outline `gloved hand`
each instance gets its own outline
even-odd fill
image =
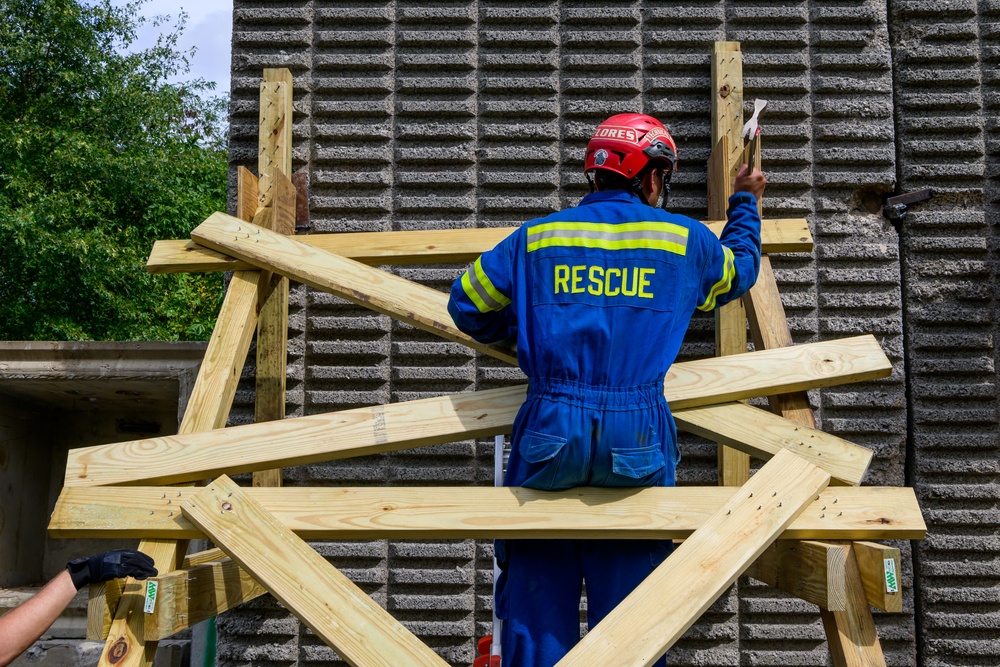
[[[128,576],[142,580],[158,574],[152,559],[144,553],[129,549],[110,551],[88,557],[84,557],[68,562],[66,567],[77,590],[91,583],[95,583]]]

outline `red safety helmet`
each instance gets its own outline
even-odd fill
[[[597,169],[606,169],[629,179],[634,178],[651,162],[661,163],[667,173],[676,171],[677,151],[675,142],[662,123],[647,114],[628,113],[614,115],[598,125],[587,146],[584,173]]]

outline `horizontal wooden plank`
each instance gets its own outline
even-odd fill
[[[825,470],[836,480],[848,485],[860,485],[874,454],[871,450],[822,431],[806,427],[764,410],[736,402],[708,407],[691,408],[673,411],[678,429],[730,446],[765,461],[782,449],[787,449]]]
[[[746,571],[747,575],[773,587],[829,610],[842,610],[846,608],[845,564],[849,547],[841,545],[811,540],[777,540]]]
[[[579,488],[556,493],[516,487],[324,488],[259,488],[246,490],[292,530],[305,539],[384,539],[407,538],[446,539],[489,538],[613,538],[659,539],[687,537],[735,493],[733,487],[697,487],[629,489]],[[122,538],[145,536],[177,539],[203,536],[181,515],[179,504],[199,489],[171,487],[102,487],[64,487],[53,513],[48,532],[54,537]],[[911,488],[883,487],[838,487],[826,490],[781,536],[785,539],[921,539],[927,530]]]
[[[334,294],[351,302],[395,318],[448,340],[461,343],[490,356],[511,363],[516,363],[516,356],[513,350],[505,346],[480,343],[458,330],[447,311],[448,294],[371,267],[333,253],[306,245],[294,237],[285,236],[222,213],[214,213],[192,232],[192,239],[202,244],[227,253],[306,285]]]
[[[331,647],[352,667],[449,667],[446,662],[309,545],[293,534],[244,490],[224,476],[211,482],[196,495],[184,500],[183,512],[289,610]]]
[[[370,265],[406,265],[440,263],[465,263],[473,261],[484,252],[492,248],[517,228],[512,227],[495,228],[387,232],[366,232],[304,235],[296,238],[304,243]],[[145,269],[151,273],[227,271],[250,269],[252,265],[188,240],[156,240]],[[764,253],[810,252],[814,245],[806,219],[762,219],[762,244]],[[721,233],[725,221],[711,221],[706,223],[717,235]]]
[[[177,483],[280,466],[290,466],[499,434],[509,431],[526,391],[523,385],[501,389],[455,395],[216,430],[207,433],[167,436],[69,450],[64,485]],[[785,391],[787,387],[814,388],[866,377],[881,377],[892,370],[873,337],[868,336],[673,364],[664,383],[665,395],[672,410]],[[745,438],[758,450],[764,447],[757,435],[748,431]],[[735,443],[739,429],[728,429]],[[796,446],[790,438],[786,447]],[[844,458],[835,452],[832,459]]]

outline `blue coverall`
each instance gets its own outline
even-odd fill
[[[753,195],[739,192],[730,198],[728,221],[720,239],[698,221],[649,206],[629,191],[599,191],[585,197],[578,206],[528,222],[479,259],[453,284],[448,308],[458,328],[481,342],[491,343],[516,338],[518,363],[529,379],[527,397],[515,419],[505,485],[555,490],[579,486],[673,486],[679,454],[674,423],[663,394],[664,376],[676,356],[694,309],[708,311],[745,293],[756,281],[760,258],[760,220]],[[551,667],[580,640],[579,605],[583,581],[587,584],[588,626],[592,628],[673,551],[671,541],[599,540],[497,540],[496,549],[501,571],[495,603],[498,616],[504,620],[502,641],[503,667]]]

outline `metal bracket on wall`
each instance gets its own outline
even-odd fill
[[[908,193],[898,195],[887,198],[882,210],[883,214],[897,229],[900,221],[907,215],[909,205],[925,201],[931,199],[934,194],[933,190],[929,188],[925,188],[920,190],[912,191]]]

